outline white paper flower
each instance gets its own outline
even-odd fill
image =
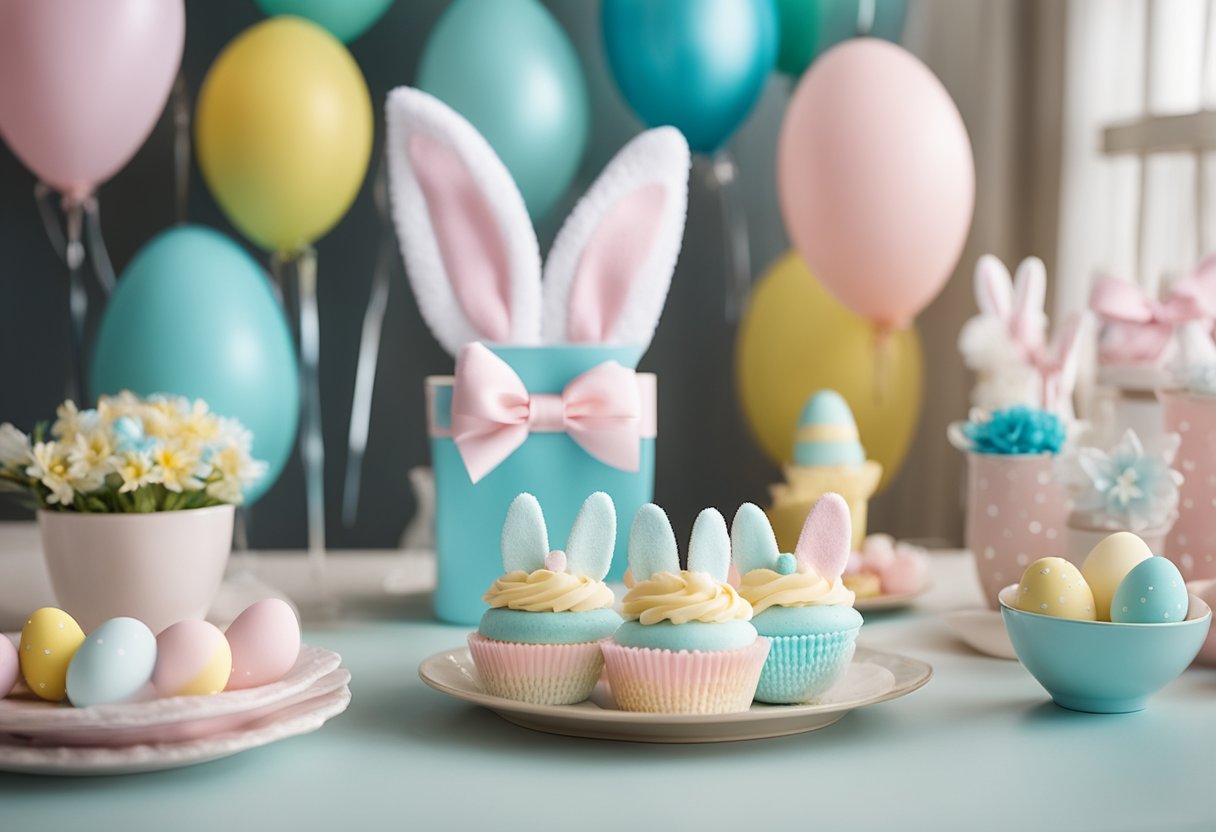
[[[200,473],[200,457],[189,442],[176,440],[158,446],[150,454],[152,460],[159,470],[159,481],[167,490],[177,493],[187,490],[200,490],[204,483],[197,477]]]
[[[1137,532],[1169,526],[1176,517],[1182,475],[1171,467],[1180,443],[1178,434],[1167,434],[1147,448],[1133,430],[1127,430],[1116,445],[1108,451],[1093,447],[1083,447],[1061,459],[1057,465],[1057,476],[1074,495],[1074,510],[1095,527]]]
[[[87,433],[77,433],[74,442],[68,452],[69,472],[77,491],[87,493],[98,490],[104,483],[106,477],[116,469],[117,465],[116,449],[110,431],[99,428],[95,428]]]
[[[50,491],[47,502],[53,504],[57,503],[67,505],[73,502],[75,494],[72,481],[66,447],[55,441],[34,443],[31,454],[32,462],[26,469],[26,474],[37,480]]]
[[[160,473],[155,467],[150,451],[129,450],[120,455],[117,471],[121,477],[122,484],[118,492],[123,493],[133,492],[146,485],[160,483]]]
[[[30,438],[9,422],[0,424],[0,466],[7,467],[17,467],[28,464],[32,458]]]

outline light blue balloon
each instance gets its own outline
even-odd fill
[[[558,22],[537,0],[457,0],[444,12],[427,40],[419,65],[416,86],[450,105],[481,132],[515,179],[533,219],[538,221],[558,202],[576,173],[587,145],[590,115],[586,79],[576,51]]]
[[[268,473],[246,493],[246,502],[254,502],[275,482],[294,447],[299,411],[299,374],[293,340],[281,307],[273,295],[267,273],[242,247],[217,231],[197,226],[179,226],[157,235],[140,250],[126,268],[103,314],[92,356],[91,385],[95,395],[114,394],[126,389],[143,396],[161,393],[203,398],[214,412],[237,419],[254,434],[253,456],[268,463]]]
[[[681,130],[694,151],[709,154],[720,148],[743,122],[760,97],[765,81],[774,66],[779,41],[776,9],[771,0],[603,0],[602,23],[608,62],[621,92],[642,121],[651,126],[671,125]]]
[[[358,37],[378,21],[394,0],[255,0],[266,16],[293,15],[309,19],[326,29],[340,41],[347,43]]]

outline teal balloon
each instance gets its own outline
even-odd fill
[[[776,0],[779,19],[780,43],[777,59],[777,68],[788,75],[799,76],[817,56],[833,46],[859,35],[867,21],[861,19],[863,0]],[[902,36],[906,17],[906,0],[870,0],[873,4],[873,15],[864,34],[897,43]]]
[[[538,0],[455,0],[442,15],[427,40],[419,66],[416,85],[454,108],[480,131],[514,177],[533,220],[539,220],[556,205],[575,176],[587,145],[590,116],[586,79],[576,51],[561,26]]]
[[[602,7],[602,28],[609,66],[621,92],[636,114],[649,126],[671,125],[681,130],[693,151],[709,154],[720,148],[744,121],[760,97],[775,60],[779,36],[776,10],[771,0],[604,0]]]
[[[266,16],[293,15],[309,19],[326,29],[340,41],[347,43],[360,36],[383,16],[394,0],[255,0]]]
[[[299,372],[293,340],[281,307],[272,292],[267,273],[242,247],[217,231],[197,226],[179,226],[162,233],[143,246],[125,269],[102,317],[92,357],[90,382],[95,395],[114,394],[126,389],[143,396],[162,393],[205,399],[213,412],[237,419],[254,434],[253,456],[268,463],[268,473],[245,494],[247,502],[255,501],[274,483],[293,450],[299,413]]]

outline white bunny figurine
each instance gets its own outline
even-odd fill
[[[686,141],[676,128],[664,127],[643,132],[619,151],[567,218],[555,240],[542,271],[538,242],[521,194],[503,163],[471,124],[441,101],[417,89],[402,87],[390,92],[387,102],[387,152],[392,211],[409,277],[421,312],[439,342],[454,356],[469,341],[517,345],[592,343],[648,346],[657,326],[681,245],[685,221],[690,156]]]
[[[960,334],[959,349],[968,368],[976,372],[978,379],[971,398],[973,406],[986,410],[998,410],[1017,404],[1038,403],[1041,383],[1030,356],[1043,345],[1048,321],[1044,312],[1046,274],[1042,260],[1030,256],[1020,263],[1014,280],[1005,265],[995,256],[985,255],[978,261],[975,274],[975,294],[980,313],[966,322]]]

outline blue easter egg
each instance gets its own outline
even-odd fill
[[[133,618],[121,617],[108,620],[91,633],[79,647],[67,669],[66,686],[68,700],[77,707],[125,702],[137,697],[151,680],[157,656],[156,638],[145,624]]]
[[[865,452],[861,445],[855,420],[847,401],[835,390],[819,390],[807,401],[800,416],[794,451],[794,464],[805,466],[858,465],[865,463]]]
[[[204,399],[215,414],[235,418],[254,434],[253,457],[268,463],[267,474],[244,494],[248,504],[256,500],[274,483],[293,450],[299,411],[299,377],[293,339],[281,307],[272,292],[268,275],[243,248],[217,231],[197,226],[179,226],[160,234],[143,247],[126,268],[103,314],[92,357],[91,382],[94,395],[115,394],[127,389],[141,396],[163,393]]]
[[[1163,557],[1152,557],[1139,562],[1121,581],[1115,593],[1111,607],[1111,621],[1121,623],[1172,623],[1185,620],[1188,611],[1189,601],[1184,579],[1173,562]]]

